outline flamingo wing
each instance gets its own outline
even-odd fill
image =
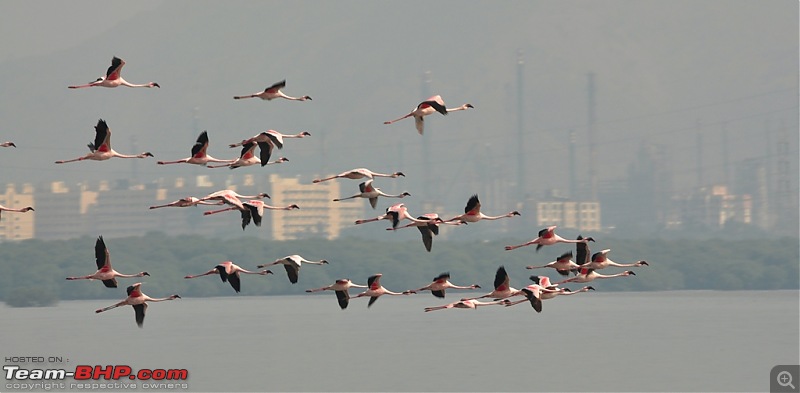
[[[430,252],[432,247],[433,235],[432,231],[429,224],[425,226],[419,226],[417,227],[420,232],[422,236],[423,243],[427,251]]]
[[[111,132],[107,124],[103,119],[99,119],[97,124],[95,127],[96,134],[95,139],[93,146],[95,150],[102,152],[107,152],[111,150],[110,140],[111,136]]]
[[[145,302],[141,304],[137,304],[132,306],[134,308],[135,314],[135,319],[137,324],[140,328],[143,327],[144,317],[145,319],[145,313],[148,306]]]
[[[526,297],[531,303],[532,307],[534,308],[537,313],[542,311],[542,302],[541,300],[534,292],[527,288],[523,288],[522,290]]]
[[[349,298],[349,293],[346,291],[342,291],[339,290],[335,291],[337,297],[338,303],[341,309],[345,309],[348,307],[350,296]]]
[[[107,69],[106,76],[106,80],[115,80],[119,79],[123,67],[125,63],[123,60],[115,56],[112,59],[112,65]]]
[[[107,266],[107,268],[111,268],[110,260],[110,256],[102,236],[99,236],[96,242],[95,249],[95,253],[97,269],[101,269]]]
[[[579,265],[583,265],[589,262],[590,248],[589,250],[588,242],[580,242],[576,244],[576,257],[575,262]],[[580,234],[577,238],[577,240],[583,240],[583,238]]]
[[[278,149],[282,149],[283,145],[283,140],[282,135],[274,131],[270,130],[265,133],[267,137],[274,145],[278,147]]]
[[[372,304],[379,299],[379,296],[372,296],[369,301],[368,304],[368,308],[371,307]]]
[[[260,150],[260,154],[259,158],[261,162],[261,167],[267,165],[272,153],[273,149],[273,144],[269,142],[258,142],[258,146]]]
[[[465,214],[471,215],[475,215],[479,213],[480,212],[480,208],[481,206],[477,194],[473,195],[469,199],[465,208]]]
[[[374,290],[378,289],[381,285],[380,284],[380,279],[381,275],[379,274],[375,274],[377,275],[370,276],[368,279],[368,286],[370,290]]]
[[[496,272],[496,276],[494,282],[494,288],[497,290],[504,290],[509,288],[509,277],[503,265],[501,265]]]
[[[118,284],[115,278],[111,278],[113,279],[103,280],[102,281],[103,283],[106,287],[111,288],[117,288],[118,286]]]
[[[445,298],[445,290],[443,289],[441,290],[434,290],[430,292],[436,297],[441,298]]]
[[[298,280],[299,268],[292,264],[292,265],[288,264],[284,264],[284,267],[287,273],[289,279],[292,284],[296,284]]]
[[[286,87],[286,80],[282,80],[282,81],[276,83],[265,89],[264,92],[271,93],[275,93],[282,88]]]
[[[241,287],[240,278],[240,277],[237,271],[235,273],[228,275],[228,281],[233,288],[237,293],[240,292]]]
[[[443,115],[447,115],[448,113],[446,107],[441,103],[436,101],[438,100],[429,100],[424,101],[418,105],[417,109],[421,109],[431,107],[438,112]],[[441,101],[441,99],[439,96],[439,101]]]
[[[193,158],[201,158],[206,156],[206,152],[209,142],[207,131],[203,131],[198,137],[191,151]]]

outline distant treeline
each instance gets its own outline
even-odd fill
[[[237,296],[233,289],[216,275],[187,280],[184,275],[206,272],[218,263],[230,260],[248,270],[257,270],[256,266],[296,253],[310,260],[327,259],[331,264],[302,266],[297,284],[291,285],[282,266],[271,266],[274,276],[242,275],[242,295],[303,294],[305,289],[329,285],[337,278],[349,278],[362,285],[371,274],[383,273],[382,284],[388,289],[397,291],[422,287],[440,272],[450,271],[452,282],[459,285],[479,284],[487,293],[491,290],[496,268],[504,264],[511,277],[511,285],[518,288],[527,285],[530,274],[545,274],[555,281],[562,279],[553,269],[525,270],[526,265],[542,265],[554,260],[559,254],[575,249],[570,245],[562,244],[545,247],[536,253],[535,246],[505,252],[504,245],[518,244],[531,239],[509,239],[498,241],[475,242],[435,241],[432,252],[426,252],[420,240],[401,242],[383,242],[353,238],[333,240],[264,241],[254,238],[216,239],[193,236],[170,236],[160,233],[150,233],[141,237],[105,239],[113,266],[119,272],[129,274],[147,271],[150,277],[118,280],[120,288],[108,289],[99,281],[66,281],[66,276],[83,276],[95,272],[94,250],[95,238],[81,238],[64,241],[44,241],[34,240],[0,243],[0,298],[12,306],[40,306],[53,304],[59,299],[123,299],[126,286],[138,281],[146,282],[142,290],[154,298],[176,293],[184,297]],[[740,290],[798,289],[800,278],[800,241],[795,238],[748,240],[632,240],[607,238],[589,245],[593,252],[610,247],[609,258],[623,264],[645,259],[651,266],[632,268],[638,275],[597,281],[592,284],[598,291],[644,291],[689,289]],[[607,268],[602,273],[614,273],[621,269]]]

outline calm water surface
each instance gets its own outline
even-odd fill
[[[384,296],[368,310],[366,298],[353,300],[347,310],[339,310],[333,293],[296,296],[196,298],[151,304],[143,330],[136,327],[131,306],[95,315],[94,310],[115,300],[66,301],[49,308],[11,308],[0,305],[1,356],[61,356],[65,364],[26,365],[72,369],[77,365],[128,365],[135,369],[189,369],[188,391],[769,391],[769,371],[774,365],[800,363],[800,303],[798,291],[682,291],[678,292],[586,293],[544,301],[544,311],[537,315],[527,303],[510,308],[490,306],[474,310],[446,310],[424,313],[422,308],[458,300],[462,293],[450,292],[445,302],[426,293],[405,297]]]

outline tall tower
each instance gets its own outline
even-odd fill
[[[517,141],[517,196],[526,199],[527,191],[525,181],[524,170],[525,166],[524,153],[524,84],[523,76],[524,72],[524,66],[523,51],[518,48],[517,53],[517,117],[518,124]]]
[[[598,200],[597,189],[596,153],[595,132],[595,100],[594,73],[589,72],[587,75],[588,116],[587,123],[589,150],[589,166],[590,188],[591,186],[590,194],[593,202]]]

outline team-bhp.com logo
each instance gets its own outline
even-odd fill
[[[141,369],[134,371],[132,367],[125,365],[111,365],[103,366],[77,365],[73,371],[62,368],[48,369],[24,369],[17,365],[5,365],[3,368],[6,381],[5,389],[41,390],[60,389],[138,389],[188,389],[188,384],[184,382],[188,379],[188,369]],[[62,381],[70,378],[75,381],[54,383],[50,381]],[[115,381],[113,382],[97,382],[102,381]],[[138,387],[136,381],[140,383]]]

